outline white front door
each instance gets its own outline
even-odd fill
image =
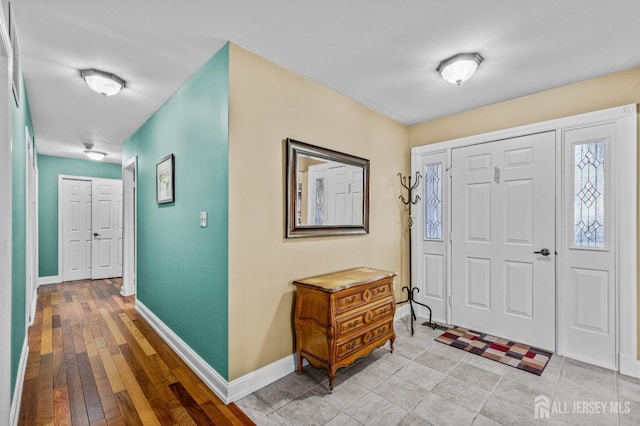
[[[92,271],[91,278],[96,279],[122,276],[123,220],[123,189],[121,180],[93,178],[92,183],[92,235],[93,239],[92,252]]]
[[[308,166],[308,189],[309,199],[307,207],[307,224],[316,225],[362,225],[363,219],[363,168],[355,166],[332,162]]]
[[[549,350],[555,350],[555,162],[555,131],[506,140],[452,149],[452,323],[458,325]]]
[[[62,266],[61,281],[70,281],[91,278],[92,249],[92,233],[91,180],[67,179],[61,179],[61,234],[61,262]]]

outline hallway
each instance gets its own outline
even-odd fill
[[[39,287],[37,311],[33,326],[29,330],[29,356],[26,369],[19,420],[19,425],[174,425],[250,425],[255,424],[234,404],[224,405],[172,350],[134,311],[134,298],[120,296],[121,279],[77,281]]]

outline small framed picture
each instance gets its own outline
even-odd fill
[[[174,202],[174,154],[169,154],[157,163],[156,168],[156,200],[157,204],[171,203]]]

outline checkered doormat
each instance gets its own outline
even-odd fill
[[[537,375],[541,375],[551,357],[552,353],[527,345],[471,330],[459,327],[452,327],[434,340],[462,350],[532,373]]]

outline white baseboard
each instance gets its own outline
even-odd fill
[[[44,285],[55,284],[59,283],[60,281],[60,277],[58,276],[49,276],[45,277],[39,277],[38,280],[38,286]]]
[[[396,306],[396,309],[394,317],[394,321],[396,321],[410,315],[410,305],[407,303],[401,306]]]
[[[259,389],[284,377],[296,370],[296,354],[294,353],[281,359],[249,373],[241,377],[231,381],[228,386],[228,396],[229,402],[234,402],[254,392]],[[304,365],[308,364],[304,359]]]
[[[17,426],[18,422],[20,407],[27,362],[29,352],[27,336],[25,338],[20,358],[13,396],[11,405],[10,418],[10,425]]]
[[[139,300],[136,300],[135,309],[150,325],[160,336],[178,355],[211,390],[226,404],[230,402],[228,398],[228,382],[205,361],[176,334]]]
[[[137,299],[135,307],[136,311],[141,315],[160,336],[214,393],[226,404],[236,401],[295,371],[296,367],[296,353],[292,354],[229,382],[226,380],[189,347],[186,343],[158,318],[141,302]]]
[[[632,357],[625,355],[621,354],[620,357],[619,372],[624,375],[630,376],[636,378],[640,378],[640,361]]]
[[[29,313],[29,322],[28,327],[32,326],[35,320],[35,316],[37,308],[37,302],[38,292],[36,287],[32,296],[32,301]]]

